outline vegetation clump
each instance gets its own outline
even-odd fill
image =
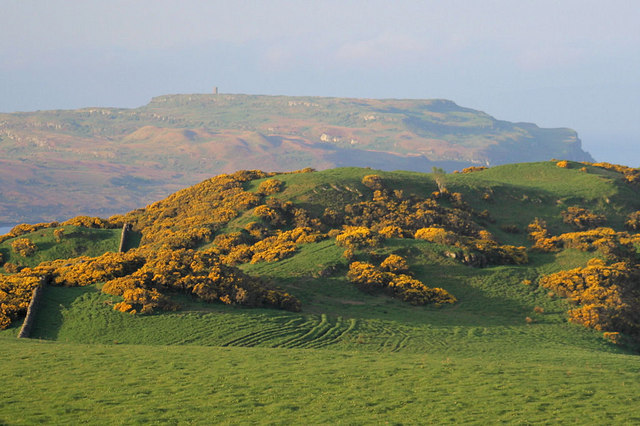
[[[116,228],[120,226],[120,225],[109,220],[96,217],[82,216],[78,216],[61,223],[62,226],[79,226],[89,228]]]
[[[276,193],[281,192],[285,184],[281,181],[276,179],[267,179],[261,183],[256,191],[257,194],[265,196],[272,195]]]
[[[640,331],[640,319],[637,314],[640,309],[640,269],[625,262],[619,262],[608,264],[598,259],[592,259],[586,267],[557,272],[543,277],[540,281],[540,285],[551,290],[555,293],[570,300],[576,307],[569,310],[569,321],[599,330],[614,332],[622,332],[637,336]]]
[[[488,169],[488,167],[484,166],[469,166],[471,167],[463,168],[460,172],[456,171],[453,173],[460,173],[465,174],[482,171]]]
[[[595,167],[599,167],[607,170],[614,171],[623,175],[623,180],[627,183],[634,185],[640,184],[640,169],[630,167],[621,165],[613,164],[606,162],[591,163],[587,162],[583,162],[583,164],[590,165]]]
[[[346,226],[344,230],[336,236],[336,243],[341,246],[350,249],[372,248],[380,245],[382,238],[379,234],[364,226]]]
[[[603,215],[593,213],[587,209],[573,206],[575,207],[570,207],[565,211],[562,212],[562,216],[564,223],[568,224],[578,230],[582,230],[591,229],[603,225],[606,221],[606,217]]]
[[[629,214],[626,221],[625,222],[625,226],[628,230],[633,231],[640,231],[640,211],[636,211]]]
[[[415,305],[433,304],[437,305],[454,303],[458,300],[442,288],[430,288],[409,274],[407,262],[401,257],[396,255],[391,255],[383,261],[379,267],[367,262],[352,262],[349,266],[348,279],[363,291],[376,291],[380,290],[388,293],[397,298]]]
[[[37,246],[27,238],[20,238],[13,241],[11,245],[12,248],[15,253],[21,256],[26,257],[32,256],[37,250]]]

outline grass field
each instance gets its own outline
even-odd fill
[[[19,324],[0,333],[0,363],[5,379],[0,395],[0,422],[8,424],[85,422],[122,424],[154,422],[185,423],[452,423],[470,422],[633,423],[640,421],[635,405],[640,401],[640,358],[603,339],[601,334],[566,322],[566,303],[519,283],[533,271],[522,267],[495,267],[479,270],[453,264],[426,264],[417,275],[454,293],[461,302],[451,307],[414,307],[386,297],[362,294],[341,278],[314,278],[310,272],[319,266],[313,260],[336,261],[333,247],[327,242],[306,245],[297,256],[279,263],[250,265],[249,272],[271,277],[300,296],[305,307],[302,313],[208,305],[182,296],[183,310],[140,317],[114,311],[110,306],[117,298],[100,293],[98,288],[48,288],[31,340],[15,340]],[[569,251],[554,255],[541,255],[531,261],[535,270],[550,271],[584,263],[585,253]],[[545,314],[534,314],[533,306],[543,306]],[[526,323],[525,316],[535,317],[535,323]],[[296,271],[301,272],[307,278],[295,279]]]
[[[433,353],[393,353],[265,348],[121,345],[93,345],[30,341],[23,342],[2,338],[1,364],[5,379],[0,395],[0,422],[8,424],[57,423],[270,423],[499,423],[603,423],[632,424],[640,421],[636,403],[640,403],[639,360],[634,356],[595,352],[573,347],[531,348],[507,355],[484,351],[474,355]]]
[[[121,298],[100,293],[100,285],[74,288],[47,287],[30,339],[16,340],[21,321],[0,332],[0,367],[4,378],[0,393],[0,424],[67,423],[115,424],[148,423],[192,424],[283,423],[287,424],[370,423],[412,424],[419,423],[507,423],[640,424],[640,358],[631,346],[615,345],[600,332],[567,322],[568,303],[536,285],[539,276],[584,265],[598,253],[568,249],[555,253],[531,253],[528,265],[472,268],[441,255],[447,247],[421,240],[391,238],[374,250],[379,258],[393,252],[407,258],[415,277],[431,287],[442,287],[459,299],[455,305],[413,306],[385,295],[362,293],[345,278],[348,263],[333,239],[301,245],[295,256],[276,262],[241,265],[244,272],[270,281],[301,299],[302,312],[245,308],[201,302],[184,295],[170,294],[183,307],[177,311],[135,316],[112,309]],[[486,224],[493,233],[511,244],[529,244],[525,232],[510,234],[499,229],[507,221],[523,229],[534,216],[547,217],[554,232],[568,231],[557,215],[574,202],[605,213],[613,226],[619,228],[625,210],[638,208],[628,189],[603,170],[558,169],[552,162],[525,166],[506,166],[477,173],[445,176],[450,190],[463,192],[465,200],[476,210],[488,209],[497,222]],[[340,169],[315,173],[278,176],[286,186],[277,196],[316,211],[331,202],[347,202],[362,190],[361,178],[374,171],[363,169]],[[94,239],[96,250],[113,250],[117,234],[90,234],[69,230],[66,246],[39,255],[61,257]],[[404,191],[425,196],[436,188],[432,178],[412,172],[375,172],[399,183]],[[251,218],[243,214],[228,225],[229,230],[242,226]],[[51,238],[43,229],[37,242],[44,247]],[[483,192],[493,190],[493,201],[483,200]]]

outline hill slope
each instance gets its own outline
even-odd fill
[[[490,305],[498,324],[510,324],[522,315],[520,310],[537,300],[540,307],[547,303],[533,295],[545,295],[551,289],[566,297],[561,288],[536,286],[537,294],[519,283],[523,280],[544,283],[543,277],[559,270],[585,266],[590,257],[600,258],[610,269],[624,263],[631,268],[637,263],[635,245],[639,236],[622,232],[625,225],[637,230],[638,188],[615,169],[570,163],[568,169],[549,162],[509,165],[468,173],[441,175],[349,168],[312,172],[281,174],[248,171],[214,177],[144,208],[105,220],[80,217],[66,222],[19,227],[0,240],[0,250],[6,273],[29,267],[7,283],[3,291],[16,295],[15,309],[24,309],[21,293],[10,289],[28,288],[32,276],[49,275],[57,285],[90,287],[106,282],[103,292],[126,299],[111,299],[121,311],[149,312],[172,307],[177,292],[205,301],[261,307],[275,307],[323,315],[330,311],[343,318],[368,317],[388,304],[403,313],[405,304],[456,306],[456,322],[468,317],[468,324],[487,322],[486,310]],[[138,236],[133,241],[140,246],[124,254],[89,257],[115,246],[113,229],[131,223]],[[603,321],[596,328],[635,334],[638,324]],[[429,324],[447,316],[441,307],[433,317],[429,310],[409,308],[406,318],[427,315]],[[349,321],[334,323],[323,318],[321,322],[339,334],[355,327]],[[467,306],[463,316],[457,308]],[[104,330],[96,336],[109,335]]]
[[[0,334],[0,367],[8,374],[0,393],[0,419],[2,423],[92,421],[98,414],[103,421],[206,422],[213,417],[222,422],[270,421],[288,423],[371,422],[446,423],[478,422],[486,419],[514,422],[600,422],[603,416],[617,423],[637,423],[638,383],[637,328],[614,329],[629,323],[606,321],[614,317],[635,319],[619,308],[637,296],[638,279],[627,282],[620,264],[638,272],[640,189],[614,167],[546,162],[508,165],[467,173],[442,175],[349,168],[290,174],[241,172],[209,179],[144,208],[105,221],[81,218],[39,229],[17,228],[0,243],[0,252],[11,264],[33,266],[45,257],[65,259],[3,277],[0,290],[19,297],[9,286],[23,287],[32,273],[50,273],[56,286],[48,286],[30,340],[15,341],[21,317]],[[113,251],[115,231],[124,221],[132,223],[140,238],[127,254],[74,258],[83,245]],[[605,295],[603,300],[586,300],[585,293],[564,294],[562,287],[547,279],[563,271],[588,271],[589,297]],[[287,292],[301,303],[274,308],[241,279],[244,274],[272,289]],[[597,303],[611,316],[593,324],[567,313]],[[420,294],[439,287],[457,299],[451,304],[438,293],[426,302],[400,285],[409,279]],[[37,245],[34,255],[16,255],[13,242],[27,238]],[[352,273],[367,262],[372,279]],[[225,287],[219,276],[234,278],[233,286]],[[622,303],[610,305],[610,295],[623,297]],[[163,296],[182,306],[176,311],[161,309],[174,307]],[[571,215],[571,206],[590,210]],[[617,274],[615,286],[606,280],[611,273]]]
[[[89,108],[71,111],[44,111],[0,115],[0,223],[58,220],[79,214],[106,216],[143,205],[215,174],[239,169],[290,170],[312,167],[319,169],[347,166],[371,167],[387,170],[412,170],[426,172],[436,165],[450,171],[472,165],[492,165],[516,162],[547,160],[552,157],[587,162],[592,158],[583,151],[576,133],[569,129],[542,129],[532,124],[500,121],[482,112],[462,107],[446,100],[384,100],[242,95],[173,95],[154,98],[148,105],[135,109]]]

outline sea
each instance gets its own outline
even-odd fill
[[[0,226],[0,235],[3,235],[9,232],[13,227],[14,226]]]

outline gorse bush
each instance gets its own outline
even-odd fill
[[[140,305],[140,312],[150,312],[156,307],[174,309],[167,299],[155,294],[170,290],[190,294],[208,302],[222,302],[228,304],[237,304],[249,306],[261,306],[295,310],[299,310],[299,301],[291,295],[271,287],[263,281],[245,274],[236,268],[222,263],[215,250],[195,251],[188,248],[168,251],[161,251],[151,258],[139,269],[130,275],[108,281],[102,289],[106,293],[123,296],[124,300],[135,309],[135,304]],[[140,303],[140,300],[148,300],[149,304]],[[142,292],[136,289],[142,289],[148,292]]]
[[[367,262],[351,262],[347,275],[348,279],[360,289],[367,292],[376,291],[383,291],[406,302],[416,305],[434,304],[438,305],[455,303],[457,299],[441,288],[430,288],[408,274],[408,266],[402,257],[395,255],[389,255],[379,267]]]
[[[564,223],[568,224],[579,230],[584,230],[594,228],[603,225],[606,221],[606,216],[599,214],[595,214],[588,210],[580,207],[569,207],[567,210],[562,212],[562,216]]]
[[[33,290],[39,285],[39,276],[29,272],[12,275],[6,275],[0,274],[0,329],[4,329],[10,325],[12,321],[25,313],[30,302]]]
[[[594,258],[586,267],[563,271],[543,277],[540,281],[540,285],[569,300],[578,306],[569,311],[570,321],[599,330],[623,332],[636,335],[640,332],[640,317],[638,313],[640,309],[640,269],[625,262],[619,262],[608,265],[603,261]]]
[[[439,227],[428,227],[426,228],[421,228],[416,231],[414,235],[414,238],[445,245],[453,245],[458,239],[457,235],[451,232]]]
[[[626,221],[625,222],[625,226],[628,230],[633,231],[640,231],[640,211],[636,211],[634,212],[629,214]]]
[[[382,228],[378,231],[379,234],[386,238],[403,238],[405,235],[403,229],[398,226],[394,225],[389,225]]]
[[[409,266],[406,260],[402,257],[398,255],[390,254],[380,265],[381,269],[387,272],[396,273],[407,273],[409,270]]]
[[[116,228],[120,225],[109,220],[96,217],[83,216],[79,216],[61,223],[62,226],[80,226],[88,228]]]
[[[65,231],[63,228],[59,228],[54,230],[53,234],[56,241],[56,242],[60,243],[64,237]]]
[[[32,256],[37,250],[37,246],[32,242],[28,239],[24,238],[20,238],[15,240],[10,244],[12,248],[15,253],[21,256],[26,257]]]
[[[461,172],[457,172],[460,173],[465,174],[482,171],[487,169],[487,167],[483,166],[470,166],[472,167],[463,168]]]
[[[382,177],[378,175],[365,175],[362,180],[362,184],[369,188],[373,190],[380,190],[384,189],[384,186]]]
[[[371,248],[380,245],[382,238],[379,234],[364,226],[347,226],[341,233],[336,236],[336,243],[342,247],[354,249]]]
[[[282,191],[284,184],[282,181],[275,179],[267,179],[260,184],[255,192],[260,195],[271,195]]]
[[[635,244],[637,237],[634,237],[625,232],[618,232],[610,228],[598,228],[580,232],[574,232],[562,234],[558,236],[550,236],[546,228],[546,224],[537,218],[528,228],[530,237],[534,242],[533,249],[545,252],[556,252],[563,248],[571,248],[583,251],[594,251],[598,250],[604,256],[611,259],[624,259],[633,261],[636,256]]]
[[[610,228],[600,228],[550,237],[539,222],[530,225],[531,235],[537,238],[535,246],[553,248],[554,252],[561,248],[569,248],[585,251],[598,251],[606,260],[594,258],[583,268],[577,268],[544,276],[539,281],[540,286],[549,289],[554,293],[569,300],[573,304],[578,306],[568,311],[570,321],[598,330],[613,332],[622,332],[636,336],[640,336],[640,269],[636,247],[638,236],[632,236],[625,232],[617,232]]]

